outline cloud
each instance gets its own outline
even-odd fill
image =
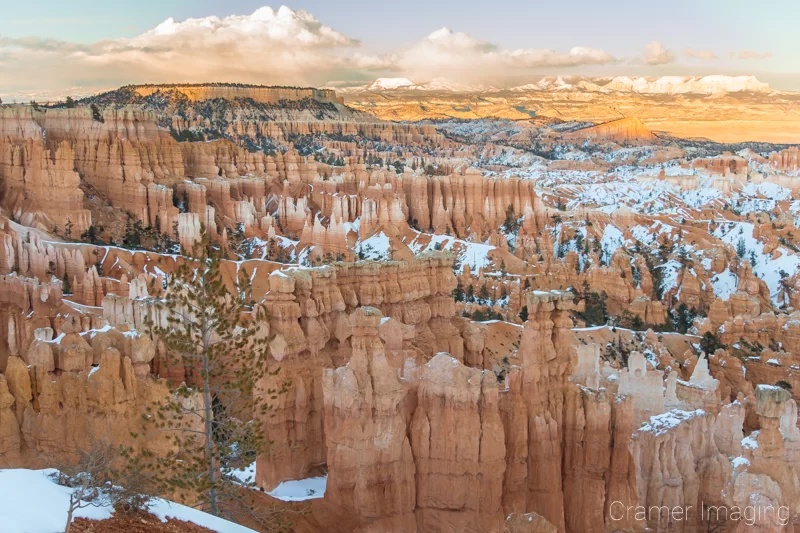
[[[461,32],[455,32],[448,28],[444,27],[433,32],[410,47],[396,54],[393,60],[393,68],[407,75],[413,79],[426,80],[436,77],[442,77],[463,82],[490,81],[498,76],[505,76],[512,70],[522,71],[540,68],[559,68],[612,63],[617,61],[613,56],[603,50],[587,47],[574,47],[565,53],[548,49],[504,49]]]
[[[694,50],[689,48],[683,51],[684,56],[690,58],[694,58],[708,61],[713,60],[718,60],[719,58],[713,51],[707,50]]]
[[[676,58],[676,53],[666,49],[660,41],[653,41],[645,46],[644,62],[649,65],[661,65],[674,62]]]
[[[63,53],[73,53],[77,52],[86,53],[92,53],[93,46],[66,42],[59,40],[35,37],[9,38],[0,36],[0,49],[17,49],[27,51],[56,52]]]
[[[771,52],[757,52],[749,50],[746,50],[737,52],[733,51],[729,54],[732,59],[745,60],[762,60],[771,57]]]
[[[11,38],[0,37],[0,85],[6,93],[57,88],[73,90],[77,87],[110,87],[133,83],[191,82],[213,81],[293,85],[322,85],[332,80],[364,80],[385,72],[423,82],[440,76],[464,83],[475,82],[501,84],[511,76],[545,70],[617,63],[617,59],[604,50],[579,45],[564,51],[527,48],[507,49],[464,33],[442,27],[405,48],[381,56],[362,49],[358,40],[323,24],[309,12],[282,7],[276,10],[265,6],[248,15],[215,16],[177,21],[171,17],[150,30],[131,38],[110,39],[89,43],[74,43],[37,37]],[[654,51],[662,55],[671,53],[661,49]]]
[[[149,31],[129,39],[104,40],[89,44],[79,44],[34,37],[13,39],[0,37],[0,54],[10,55],[7,68],[0,72],[0,86],[13,90],[26,83],[33,87],[57,84],[67,87],[75,85],[114,85],[126,83],[193,81],[236,81],[257,83],[304,84],[322,84],[331,72],[350,67],[346,53],[360,47],[358,41],[324,25],[309,13],[284,7],[277,10],[267,7],[260,8],[250,15],[197,18],[178,21],[170,18]],[[368,63],[368,56],[360,56],[359,63]],[[378,66],[377,57],[371,61]]]

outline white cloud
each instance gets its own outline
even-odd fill
[[[661,41],[652,41],[645,46],[645,52],[644,60],[647,65],[661,65],[674,62],[676,58],[676,53],[666,49]]]
[[[746,60],[762,60],[771,57],[771,52],[757,52],[750,50],[745,50],[737,52],[730,52],[729,56],[733,59]]]
[[[323,83],[333,72],[351,65],[345,54],[359,46],[358,41],[322,24],[312,15],[304,11],[290,9],[284,6],[276,11],[266,6],[249,15],[233,15],[222,18],[210,17],[176,21],[170,18],[149,31],[130,39],[103,40],[90,44],[76,44],[37,38],[12,39],[0,38],[0,54],[6,53],[6,67],[0,74],[0,85],[10,89],[19,88],[22,82],[35,87],[57,84],[65,86],[178,81],[236,81],[257,83],[310,84]]]
[[[511,69],[524,70],[549,67],[549,68],[570,67],[611,63],[617,61],[614,57],[602,50],[586,47],[575,47],[564,53],[547,49],[502,49],[491,43],[483,41],[462,32],[455,32],[448,28],[443,27],[417,42],[409,48],[398,53],[395,59],[395,69],[404,73],[413,79],[427,80],[435,77],[443,77],[458,81],[490,81],[496,77],[507,75]]]
[[[248,15],[197,18],[177,21],[172,18],[133,38],[106,40],[85,44],[33,37],[12,39],[0,37],[0,86],[5,94],[44,93],[53,89],[52,94],[81,94],[77,88],[96,87],[108,88],[130,83],[189,82],[218,81],[290,85],[324,85],[336,79],[346,85],[385,75],[408,78],[418,83],[443,77],[457,83],[481,83],[502,86],[508,80],[529,74],[548,74],[563,69],[623,63],[603,49],[581,46],[565,50],[503,47],[445,27],[435,31],[406,47],[381,56],[364,49],[358,40],[325,25],[308,12],[282,7],[276,10],[265,6]],[[674,63],[678,56],[657,40],[645,46],[645,54],[626,62],[644,67]],[[718,59],[711,50],[687,49],[681,54],[687,58],[706,61]],[[730,53],[735,59],[763,59],[768,53],[743,51]]]
[[[694,50],[688,47],[683,53],[686,57],[690,58],[694,58],[708,61],[713,60],[718,60],[719,58],[713,51],[709,50]]]

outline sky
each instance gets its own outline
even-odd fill
[[[14,0],[0,0],[0,97],[77,94],[131,83],[225,81],[294,85],[340,86],[364,83],[379,77],[407,77],[418,83],[442,76],[453,82],[501,86],[531,82],[541,75],[640,76],[727,74],[754,75],[778,89],[800,90],[800,34],[797,30],[795,0],[673,0],[667,3],[636,0],[494,0],[490,1],[414,0],[383,2],[372,0],[298,0],[285,7],[260,0],[141,0],[133,3],[90,0],[37,0],[34,5]]]

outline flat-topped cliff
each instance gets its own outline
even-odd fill
[[[139,96],[146,97],[162,90],[177,91],[184,95],[192,102],[222,98],[222,99],[233,100],[237,98],[248,98],[260,103],[277,103],[281,101],[296,101],[306,99],[311,99],[323,103],[343,103],[343,99],[337,96],[334,90],[330,89],[305,88],[297,87],[249,85],[237,84],[208,84],[162,85],[149,85],[133,86],[132,88]]]

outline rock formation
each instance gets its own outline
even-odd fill
[[[441,532],[604,533],[608,531],[707,531],[704,505],[778,507],[797,522],[797,408],[800,385],[800,255],[798,251],[796,149],[767,146],[730,153],[711,143],[663,137],[650,112],[619,119],[599,112],[574,122],[590,100],[604,101],[623,90],[625,79],[601,90],[560,79],[474,103],[477,115],[515,100],[514,120],[458,121],[462,107],[430,102],[436,123],[387,122],[345,104],[330,90],[256,87],[218,84],[126,87],[67,106],[0,106],[0,466],[35,466],[70,458],[93,438],[163,454],[170,445],[143,427],[142,410],[168,393],[166,383],[200,385],[200,369],[187,365],[150,335],[149,324],[169,325],[168,314],[156,305],[178,265],[194,266],[187,251],[206,234],[220,253],[224,287],[235,297],[249,281],[252,308],[266,311],[258,333],[268,339],[267,370],[257,389],[284,389],[261,420],[272,448],[256,458],[256,484],[268,493],[282,483],[327,473],[325,496],[298,519],[298,530]],[[410,90],[394,92],[374,112],[404,117],[415,110],[394,107]],[[761,517],[751,526],[761,531],[790,531],[779,515]],[[624,89],[632,110],[654,99]],[[706,96],[675,97],[675,114]],[[744,532],[742,521],[727,519],[727,529]],[[519,111],[536,100],[536,118]]]

